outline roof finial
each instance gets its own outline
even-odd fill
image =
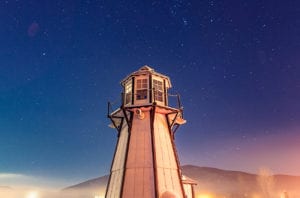
[[[154,71],[154,69],[153,69],[147,65],[144,65],[144,66],[139,69],[139,70],[144,71]]]

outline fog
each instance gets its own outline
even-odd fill
[[[55,191],[43,189],[38,189],[34,188],[30,189],[18,188],[0,188],[0,197],[3,198],[51,198],[49,197],[55,198],[59,198],[60,196],[60,195],[59,191]]]
[[[300,198],[300,192],[299,187],[300,185],[300,176],[278,175],[274,174],[269,168],[263,168],[259,169],[257,174],[253,174],[236,171],[230,171],[206,167],[199,167],[190,165],[182,166],[182,171],[184,175],[193,179],[197,184],[195,187],[195,192],[196,198],[219,198],[223,197],[232,198]],[[9,186],[0,185],[0,198],[104,198],[105,190],[108,178],[107,176],[103,176],[64,188],[62,187],[55,187],[46,185],[42,187],[35,185],[23,187],[13,185]]]
[[[0,187],[0,198],[104,198],[104,192],[97,192],[94,190],[89,190],[91,191],[85,190],[75,190],[69,191],[55,190],[41,189],[37,189],[31,188],[33,189],[25,188],[27,189],[22,188],[18,188]]]

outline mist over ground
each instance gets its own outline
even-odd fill
[[[300,176],[279,175],[271,173],[273,172],[266,168],[261,168],[257,174],[245,173],[246,172],[222,170],[214,168],[193,166],[194,165],[187,165],[182,167],[182,171],[184,175],[196,181],[197,185],[195,187],[196,198],[250,198],[288,198],[300,198]],[[93,179],[71,186],[62,189],[30,188],[26,188],[0,187],[0,198],[104,198],[105,190],[108,179],[108,175]]]
[[[57,190],[37,189],[34,188],[30,189],[10,188],[6,188],[0,187],[0,197],[3,198],[80,198],[100,198],[104,197],[104,192],[100,192],[95,189],[95,191],[93,190],[82,190],[84,189],[69,191],[71,192],[62,192],[61,190]]]

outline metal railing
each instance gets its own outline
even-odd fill
[[[183,108],[180,97],[180,94],[169,94],[168,92],[167,97],[165,97],[166,95],[163,91],[162,93],[162,96],[163,100],[166,105],[166,106],[170,106],[170,107],[174,105],[175,107],[176,108],[181,110],[181,114],[183,109]],[[107,110],[108,116],[114,111],[113,106],[116,104],[120,104],[120,101],[122,106],[125,105],[125,94],[123,93],[121,93],[121,100],[118,102],[116,101],[112,102],[108,102]],[[162,102],[156,100],[156,92],[154,88],[152,89],[146,89],[148,94],[147,95],[147,99],[150,95],[151,93],[152,102]],[[138,94],[135,93],[134,96],[135,99]],[[173,99],[174,97],[175,101],[171,99]]]

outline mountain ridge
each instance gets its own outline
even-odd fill
[[[279,197],[284,192],[288,192],[290,198],[296,198],[300,197],[300,190],[298,189],[300,185],[300,176],[296,176],[280,174],[272,174],[269,172],[265,172],[257,174],[249,173],[241,171],[226,170],[210,167],[202,167],[188,164],[181,166],[182,174],[198,182],[195,188],[196,195],[206,194],[210,194],[211,197],[220,197],[235,198],[259,196],[264,197],[270,196]],[[109,176],[109,175],[94,178],[62,189],[62,193],[75,192],[80,195],[81,198],[94,196],[98,194],[104,195]]]

